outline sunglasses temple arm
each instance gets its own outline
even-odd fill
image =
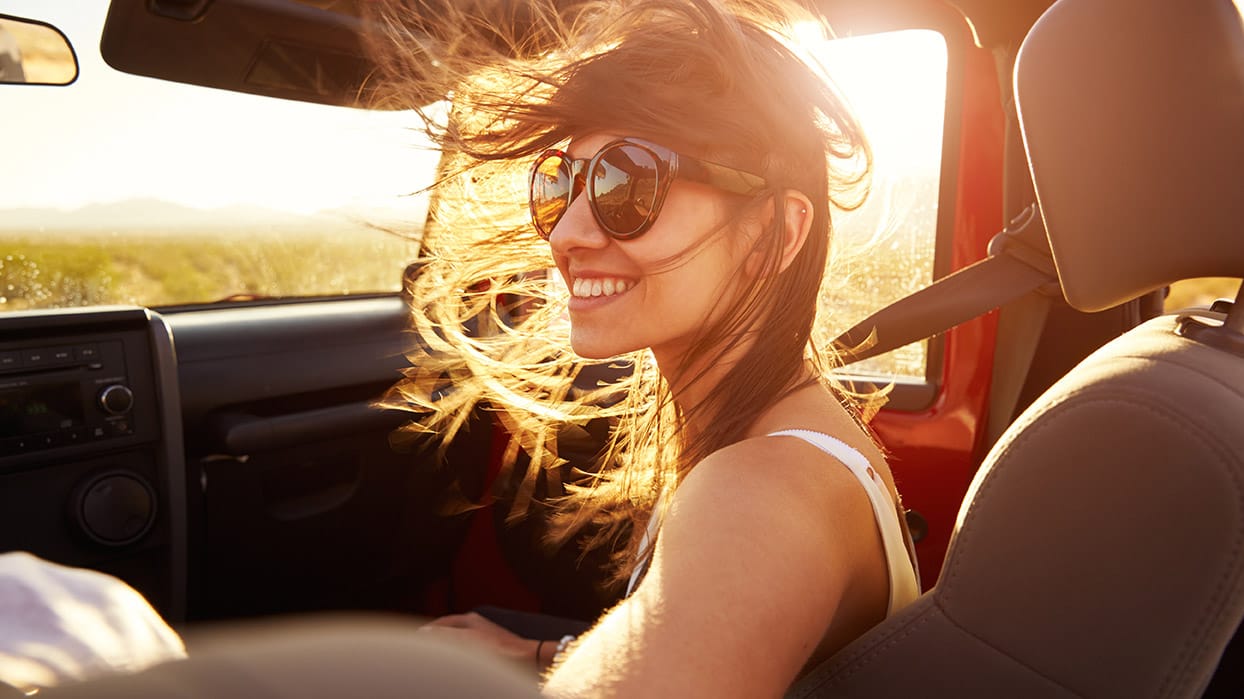
[[[754,194],[766,188],[767,184],[762,177],[728,166],[679,155],[676,176],[710,185],[716,188],[739,194]]]

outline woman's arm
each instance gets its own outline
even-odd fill
[[[538,674],[547,669],[553,660],[556,642],[544,642],[520,636],[475,612],[438,617],[420,628],[419,634],[445,639],[455,643],[472,643],[483,647],[500,657],[510,660],[521,666],[526,666]]]
[[[582,638],[545,684],[546,694],[569,697],[658,696],[750,697],[781,696],[825,634],[869,544],[877,546],[876,528],[867,496],[849,471],[812,454],[798,441],[763,439],[746,440],[712,455],[694,469],[676,491],[658,539],[650,570],[633,595],[609,612],[594,629]]]

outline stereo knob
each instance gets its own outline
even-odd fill
[[[139,540],[151,529],[155,519],[156,501],[154,491],[147,481],[136,473],[125,471],[115,471],[100,475],[80,487],[73,499],[76,503],[76,519],[83,532],[98,543],[108,546],[123,546]]]
[[[123,415],[129,412],[133,406],[133,394],[129,388],[120,384],[115,384],[106,387],[100,392],[98,402],[103,411],[111,415]]]

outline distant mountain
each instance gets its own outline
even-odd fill
[[[0,210],[0,232],[49,232],[163,231],[170,232],[241,227],[248,229],[333,229],[361,227],[372,221],[391,227],[396,220],[408,224],[416,224],[422,221],[401,221],[407,217],[422,218],[416,211],[411,215],[389,209],[378,209],[374,212],[358,205],[306,215],[253,206],[238,205],[218,208],[202,209],[156,199],[135,199],[124,201],[89,205],[76,209],[32,208]]]

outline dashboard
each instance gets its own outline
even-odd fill
[[[140,308],[104,308],[100,309],[7,314],[0,316],[0,550],[23,549],[64,563],[104,570],[130,582],[170,619],[185,615],[186,543],[185,482],[175,358],[170,330],[159,315]]]
[[[0,550],[25,550],[50,560],[112,573],[137,589],[170,621],[222,618],[320,607],[351,608],[392,604],[371,594],[375,589],[413,589],[435,572],[427,557],[436,551],[444,561],[449,539],[428,501],[444,489],[427,453],[395,450],[388,440],[408,415],[376,407],[377,399],[402,376],[408,307],[395,296],[166,310],[122,306],[0,313]]]

